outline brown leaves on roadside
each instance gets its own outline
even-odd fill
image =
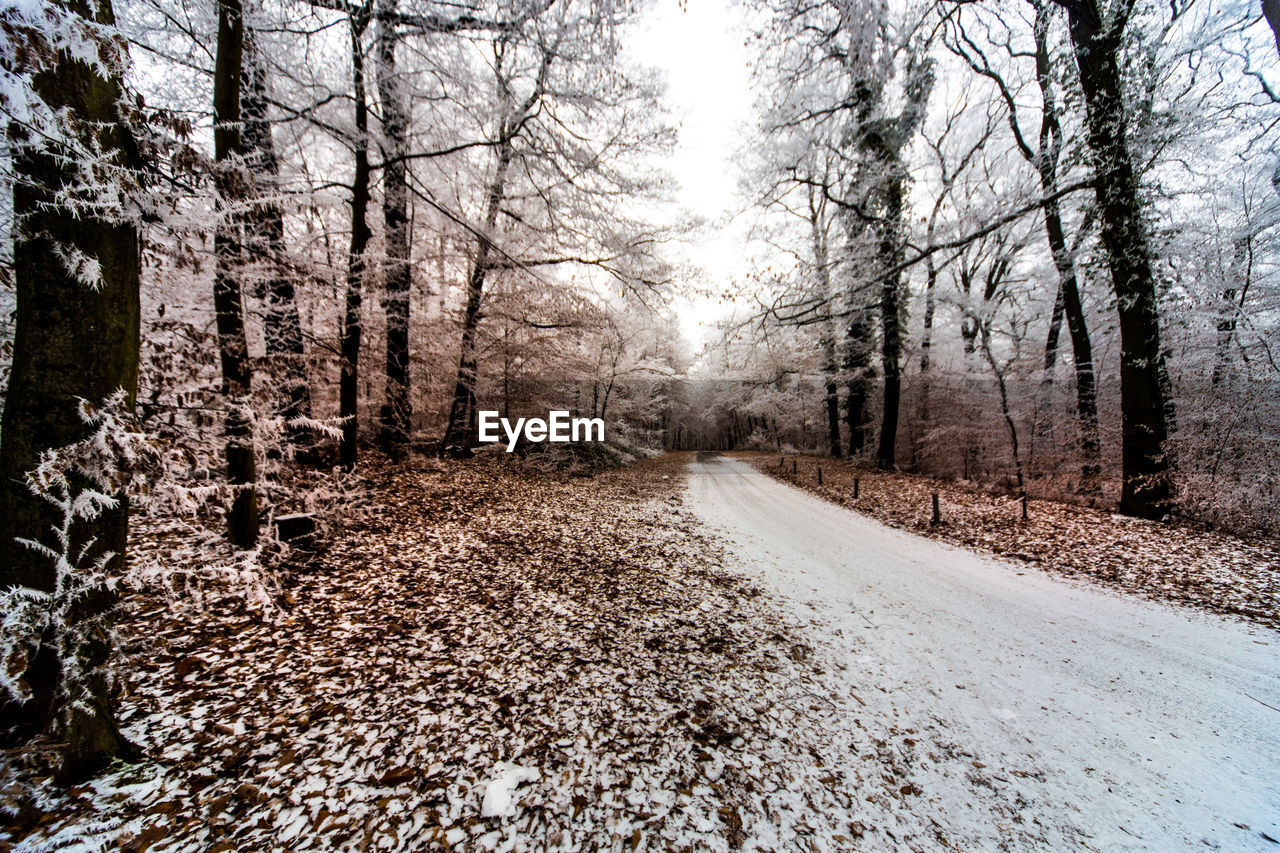
[[[1209,530],[1188,522],[1161,523],[1117,515],[1103,510],[1038,500],[1029,501],[1029,519],[1023,522],[1017,499],[964,488],[961,484],[916,475],[860,469],[843,460],[805,456],[788,456],[786,466],[777,465],[778,455],[740,454],[765,473],[895,527],[1017,560],[1054,574],[1088,580],[1128,592],[1241,618],[1274,628],[1280,628],[1280,541],[1263,538],[1249,539]],[[931,525],[931,495],[938,492],[943,524]],[[824,483],[818,485],[816,470],[821,465]],[[858,497],[854,497],[854,479],[858,479]]]

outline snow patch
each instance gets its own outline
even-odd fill
[[[514,793],[517,787],[523,782],[534,782],[542,777],[538,769],[505,762],[498,762],[494,768],[494,775],[486,785],[481,811],[481,818],[512,817],[515,813]]]

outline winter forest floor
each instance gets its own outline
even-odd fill
[[[839,722],[856,717],[857,699],[821,683],[827,663],[754,587],[720,568],[720,547],[697,529],[681,503],[687,454],[663,457],[589,479],[511,473],[498,464],[417,462],[411,469],[368,469],[366,495],[347,509],[351,520],[330,547],[297,569],[274,618],[258,618],[232,599],[196,612],[152,596],[133,596],[121,634],[128,657],[121,720],[147,760],[58,796],[43,782],[34,802],[18,783],[24,756],[8,755],[7,806],[20,814],[0,836],[0,849],[234,850],[437,849],[730,850],[752,837],[764,849],[843,849],[863,834],[922,847],[945,843],[945,831],[911,808],[920,791],[912,772],[922,745],[890,721],[864,728]],[[494,778],[519,779],[519,767],[537,769],[539,778],[516,789],[508,816],[482,817],[482,799]]]
[[[1055,575],[1090,581],[1115,589],[1239,618],[1280,629],[1280,539],[1239,537],[1187,521],[1155,522],[1123,516],[1104,510],[1049,501],[1029,500],[1027,521],[1022,521],[1019,501],[1013,496],[990,494],[972,485],[903,473],[868,470],[834,458],[792,454],[734,453],[768,475],[897,528],[1011,559]],[[933,526],[931,496],[939,494],[941,523]],[[817,483],[817,469],[822,468],[823,484]]]
[[[905,708],[898,684],[848,657],[852,635],[828,635],[756,577],[740,573],[724,539],[701,519],[686,487],[694,454],[671,454],[587,479],[519,470],[496,460],[367,465],[337,530],[320,552],[297,560],[284,577],[278,609],[263,617],[232,596],[182,607],[159,593],[133,594],[125,601],[122,724],[146,759],[62,794],[26,770],[28,753],[11,751],[0,766],[0,811],[17,816],[0,833],[1,850],[787,850],[1096,849],[1069,813],[1034,799],[1045,770],[1023,756],[993,757],[924,706]],[[945,535],[997,553],[1021,553],[1047,567],[1241,615],[1275,627],[1275,548],[1229,540],[1033,502],[1031,525],[1006,524],[1018,543],[995,547],[1011,502],[951,493],[920,479],[862,473],[859,509],[909,529],[928,526],[928,491],[942,492]],[[172,530],[141,523],[134,547],[197,554],[198,545],[171,541]],[[1183,564],[1212,555],[1229,593],[1211,596],[1210,582]],[[841,497],[853,471],[823,460],[828,499]],[[817,460],[799,459],[800,480]],[[1137,532],[1119,542],[1120,525]]]

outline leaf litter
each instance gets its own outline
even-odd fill
[[[341,529],[321,552],[300,559],[281,582],[280,607],[264,617],[233,595],[208,597],[201,608],[184,606],[157,592],[133,593],[124,602],[121,725],[147,757],[63,793],[33,773],[19,750],[4,757],[0,802],[11,822],[0,834],[0,850],[230,851],[235,850],[834,850],[859,845],[881,848],[1023,847],[1045,839],[1040,820],[1023,818],[1026,801],[992,783],[944,731],[921,731],[899,720],[883,698],[868,706],[856,693],[883,689],[828,677],[834,662],[806,640],[805,626],[755,586],[722,568],[722,546],[701,530],[682,499],[686,454],[673,454],[587,479],[518,472],[497,462],[369,466],[361,493],[350,496]],[[969,790],[971,818],[952,828],[934,812],[941,787]],[[144,520],[135,548],[178,550],[173,527],[148,529]]]
[[[734,453],[764,473],[894,527],[1013,560],[1054,575],[1092,582],[1115,590],[1229,616],[1273,628],[1280,628],[1280,538],[1237,536],[1186,520],[1159,522],[1123,516],[1105,510],[1044,500],[1029,500],[1027,520],[1022,520],[1020,503],[1012,496],[988,493],[962,483],[897,472],[873,471],[827,457],[787,455],[783,466],[778,454]],[[939,494],[941,523],[932,524],[931,493]],[[823,471],[823,483],[817,483],[817,468]]]

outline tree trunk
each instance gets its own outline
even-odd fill
[[[829,316],[823,322],[823,331],[821,345],[823,352],[823,371],[825,379],[825,402],[827,417],[830,455],[837,458],[842,457],[839,408],[838,377],[838,364],[836,348],[836,330],[834,318]],[[827,234],[824,228],[823,210],[818,206],[818,201],[811,185],[809,191],[809,215],[813,253],[821,298],[829,315],[831,311],[832,286],[829,254],[827,248]]]
[[[245,182],[241,164],[240,87],[242,70],[243,20],[240,0],[220,0],[214,87],[215,176],[223,209],[215,233],[214,247],[215,261],[214,302],[224,392],[229,406],[225,427],[228,483],[235,491],[227,517],[229,541],[239,548],[251,548],[256,544],[259,528],[254,445],[250,399],[252,376],[245,331],[242,295],[243,250],[232,205],[244,199]]]
[[[379,10],[377,45],[378,57],[377,82],[382,109],[383,144],[384,230],[385,255],[384,278],[384,308],[386,319],[386,390],[381,416],[380,445],[385,452],[396,453],[404,449],[410,438],[412,411],[410,392],[409,330],[411,272],[410,263],[407,168],[409,117],[397,70],[395,53],[399,37],[393,17],[398,0],[378,0]]]
[[[861,455],[866,448],[869,416],[867,411],[870,394],[870,386],[874,371],[871,365],[873,328],[865,309],[856,309],[848,330],[846,342],[845,369],[847,376],[846,405],[846,422],[849,432],[848,455],[854,457]]]
[[[1215,364],[1212,374],[1212,384],[1216,386],[1232,375],[1231,344],[1235,336],[1239,307],[1237,303],[1237,293],[1244,294],[1249,290],[1252,271],[1252,259],[1251,238],[1246,235],[1237,238],[1234,243],[1232,266],[1229,273],[1230,281],[1222,293],[1217,324],[1217,340]]]
[[[264,339],[268,365],[278,386],[275,414],[285,420],[285,434],[290,444],[300,446],[308,440],[309,430],[288,424],[291,419],[310,416],[310,397],[304,357],[304,345],[293,279],[285,264],[284,217],[279,198],[279,166],[268,115],[268,84],[266,70],[251,27],[247,31],[243,55],[242,138],[241,143],[253,193],[253,207],[246,213],[245,259],[257,273],[256,294],[262,303]]]
[[[1165,394],[1160,375],[1162,358],[1158,310],[1151,250],[1144,224],[1138,182],[1128,147],[1125,109],[1119,65],[1121,34],[1117,29],[1104,30],[1096,0],[1054,0],[1068,11],[1070,31],[1086,103],[1088,140],[1094,162],[1101,238],[1106,249],[1115,293],[1121,338],[1122,479],[1121,512],[1147,518],[1160,518],[1166,513],[1172,490],[1164,444],[1167,437],[1167,412]]]
[[[1060,334],[1065,312],[1063,291],[1060,282],[1056,292],[1054,305],[1051,315],[1049,327],[1046,337],[1043,373],[1043,382],[1047,385],[1051,385],[1053,381],[1053,375],[1056,368],[1057,356],[1060,345]]]
[[[349,21],[352,53],[353,93],[355,104],[354,171],[351,206],[351,234],[346,285],[345,315],[341,335],[340,415],[343,419],[343,431],[340,446],[340,465],[348,471],[355,466],[358,454],[358,395],[359,361],[362,332],[362,298],[365,269],[365,253],[372,235],[366,219],[370,197],[370,170],[368,152],[368,109],[364,70],[363,36],[368,24],[368,13],[364,12],[351,17]]]
[[[842,454],[838,386],[834,376],[829,376],[826,383],[826,396],[825,400],[828,429],[828,442],[830,455],[836,458],[842,458]]]
[[[1262,0],[1261,4],[1264,17],[1267,21],[1273,33],[1278,53],[1280,53],[1280,0]]]
[[[896,446],[901,390],[901,354],[902,336],[901,275],[895,272],[881,282],[880,304],[881,336],[881,367],[883,374],[883,404],[880,435],[877,451],[877,466],[883,469],[893,469],[896,463]],[[896,174],[890,176],[886,189],[885,220],[878,249],[884,269],[894,269],[900,260],[901,249],[900,230],[903,211],[903,180]]]
[[[444,446],[458,445],[469,446],[477,441],[476,384],[477,380],[476,337],[485,282],[490,268],[490,257],[492,250],[492,236],[505,192],[506,174],[511,161],[512,151],[509,137],[505,127],[501,130],[494,177],[489,188],[484,225],[477,237],[476,253],[468,280],[460,358]]]
[[[1043,439],[1052,445],[1056,418],[1052,410],[1053,402],[1053,389],[1064,314],[1064,298],[1060,281],[1055,293],[1055,299],[1045,343],[1042,378],[1039,386],[1035,420],[1033,426],[1032,461],[1034,462],[1036,440]]]
[[[923,435],[914,442],[912,447],[913,467],[918,466],[918,456],[922,449],[921,445],[928,440],[929,425],[932,415],[930,404],[933,332],[936,312],[936,298],[938,272],[933,256],[926,257],[925,305],[924,309],[920,353],[920,419]],[[942,195],[935,203],[926,227],[926,245],[933,245],[935,238],[937,217],[941,209],[942,200],[947,195]],[[950,181],[944,173],[944,194],[950,194]]]
[[[1061,315],[1065,317],[1073,347],[1083,480],[1089,484],[1099,473],[1100,442],[1097,417],[1096,386],[1091,342],[1085,318],[1072,254],[1067,246],[1057,194],[1058,188],[1057,166],[1062,135],[1054,93],[1048,45],[1049,8],[1041,1],[1036,3],[1034,30],[1037,81],[1042,95],[1042,117],[1039,150],[1035,163],[1046,199],[1042,207],[1047,238],[1058,276]],[[1060,324],[1059,305],[1056,301],[1051,334],[1046,346],[1046,379],[1050,382],[1057,348],[1057,330]]]
[[[81,398],[95,404],[122,388],[132,408],[138,383],[140,241],[133,223],[96,218],[91,211],[70,208],[60,197],[65,189],[80,190],[78,164],[68,164],[65,153],[30,138],[16,122],[8,128],[13,174],[13,271],[16,296],[16,320],[12,365],[0,442],[0,584],[55,592],[56,572],[51,560],[13,541],[16,536],[43,541],[61,513],[25,488],[23,475],[36,467],[41,451],[76,443],[89,433],[78,412]],[[86,775],[114,757],[131,755],[133,749],[118,733],[106,678],[91,676],[88,696],[74,707],[54,707],[61,668],[57,653],[47,641],[34,655],[26,676],[34,696],[14,715],[61,738],[66,744],[60,776],[64,782]],[[65,111],[78,126],[82,143],[97,148],[113,168],[134,171],[141,165],[133,136],[118,108],[123,86],[119,76],[101,77],[98,70],[63,53],[31,79],[34,89],[48,106]],[[72,553],[89,544],[83,562],[90,563],[108,551],[116,554],[107,571],[116,575],[124,565],[128,518],[127,500],[121,494],[119,507],[104,510],[96,520],[77,523]],[[97,261],[101,271],[94,288],[74,276],[58,253],[71,249]],[[79,665],[93,671],[106,661],[113,648],[108,637],[102,636],[79,649]],[[106,592],[79,604],[72,619],[97,619],[114,606],[114,594]],[[110,0],[99,0],[94,10],[79,2],[64,7],[109,28],[115,25]],[[105,67],[122,67],[110,58]]]
[[[1077,396],[1077,410],[1080,432],[1080,446],[1083,459],[1082,473],[1087,482],[1100,473],[1098,461],[1100,450],[1096,397],[1096,383],[1093,364],[1091,341],[1087,327],[1073,262],[1065,241],[1059,206],[1056,201],[1046,201],[1043,209],[1047,236],[1058,275],[1063,310],[1072,344]],[[1051,183],[1052,189],[1045,187],[1047,194],[1056,191],[1056,177]]]
[[[1026,495],[1024,467],[1020,452],[1017,426],[1010,407],[1005,371],[999,365],[993,351],[989,321],[981,323],[981,348],[996,380],[1002,413],[1010,439],[1011,454],[1015,465],[1015,472],[1019,498],[1025,499]]]

